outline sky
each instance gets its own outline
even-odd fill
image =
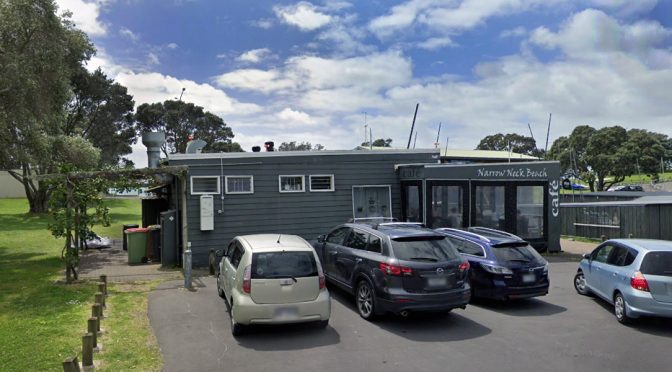
[[[416,103],[418,107],[416,148],[434,148],[440,123],[440,146],[455,149],[473,149],[484,136],[499,133],[533,134],[539,148],[545,147],[548,121],[552,112],[549,147],[558,136],[568,135],[575,126],[587,124],[597,128],[616,125],[672,134],[672,0],[442,0],[370,1],[128,0],[56,0],[61,12],[70,9],[74,23],[89,35],[98,52],[88,63],[88,69],[101,68],[107,75],[128,88],[137,105],[179,98],[184,87],[183,99],[222,117],[246,152],[267,141],[320,143],[328,150],[351,149],[365,141],[365,124],[374,138],[391,138],[395,147],[406,147]],[[146,165],[145,147],[138,142],[129,158],[141,167]]]

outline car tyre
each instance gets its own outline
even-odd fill
[[[245,328],[246,327],[241,324],[236,322],[234,318],[234,306],[232,303],[231,308],[231,309],[229,313],[231,322],[231,332],[234,337],[241,336],[244,332]]]
[[[587,288],[586,283],[585,277],[583,272],[580,271],[575,275],[574,280],[574,287],[578,294],[583,295],[585,296],[590,295],[590,290]]]
[[[633,318],[628,317],[627,312],[627,304],[624,298],[621,293],[616,293],[614,297],[614,311],[617,321],[622,324],[629,324]]]
[[[364,319],[370,321],[374,320],[376,316],[375,309],[375,294],[372,287],[367,280],[362,280],[358,282],[356,293],[355,293],[357,309],[360,316]]]
[[[225,295],[223,290],[220,285],[221,278],[219,274],[217,277],[217,288],[218,294],[221,298],[225,298]]]

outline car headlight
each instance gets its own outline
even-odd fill
[[[505,267],[493,265],[486,264],[484,263],[480,263],[481,266],[488,272],[494,274],[506,275],[513,274],[512,270],[509,269]]]
[[[548,264],[545,264],[543,268],[543,272],[544,274],[548,274],[549,266]]]

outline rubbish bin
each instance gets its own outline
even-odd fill
[[[147,227],[149,229],[147,249],[147,257],[153,262],[160,262],[161,256],[161,248],[160,244],[161,238],[161,225],[151,225]]]
[[[137,228],[140,226],[136,224],[124,224],[122,229],[123,243],[123,250],[127,250],[127,238],[125,233],[127,229],[133,228]]]
[[[144,256],[145,258],[147,243],[147,238],[149,229],[145,228],[130,228],[125,231],[128,241],[128,263],[133,264],[142,263]]]

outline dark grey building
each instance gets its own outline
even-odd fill
[[[560,180],[560,162],[550,161],[539,162],[459,165],[447,164],[421,164],[399,165],[399,175],[402,189],[402,218],[407,221],[420,221],[431,227],[457,227],[480,226],[504,230],[518,235],[532,243],[535,247],[553,252],[560,251],[560,209],[559,202]]]
[[[207,265],[209,249],[225,247],[235,235],[259,233],[295,234],[310,239],[327,232],[331,228],[354,217],[398,217],[401,213],[401,200],[399,179],[395,165],[405,163],[439,163],[439,150],[397,150],[384,152],[362,151],[326,151],[190,154],[174,154],[169,156],[168,165],[188,165],[187,206],[188,240],[191,244],[194,266]]]

